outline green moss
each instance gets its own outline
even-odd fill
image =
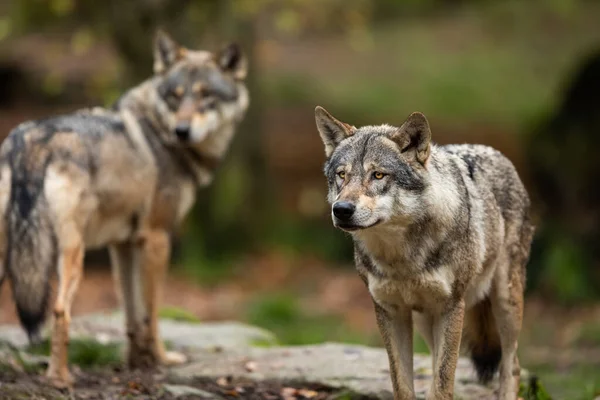
[[[49,356],[50,354],[50,343],[49,339],[46,339],[38,343],[32,344],[26,347],[25,351],[28,353],[36,355],[42,355]]]
[[[257,338],[252,340],[251,339],[250,345],[253,347],[267,348],[274,347],[278,345],[277,339],[269,340],[271,339],[261,338]]]
[[[294,345],[321,343],[327,341],[333,341],[350,343],[371,344],[372,339],[350,329],[344,322],[341,317],[327,314],[316,315],[304,311],[300,306],[295,296],[288,293],[273,293],[257,297],[250,302],[246,314],[246,318],[249,323],[265,328],[274,333],[279,340],[281,344]]]
[[[521,382],[519,389],[519,397],[525,400],[551,400],[552,398],[548,393],[537,377],[531,377],[528,382]]]
[[[349,390],[346,390],[333,394],[328,397],[328,399],[333,400],[362,400],[369,399],[369,398],[355,392]]]
[[[167,319],[181,322],[196,323],[201,323],[200,319],[195,315],[188,311],[187,310],[175,307],[163,307],[159,312],[159,317],[163,319]]]
[[[68,353],[69,363],[77,365],[86,368],[101,366],[113,366],[121,364],[121,355],[120,346],[114,343],[102,344],[93,339],[81,338],[71,340],[68,347]],[[50,356],[50,343],[47,339],[37,344],[27,347],[26,351],[31,354],[43,355]]]

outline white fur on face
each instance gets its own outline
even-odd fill
[[[248,93],[243,85],[238,85],[238,99],[234,102],[223,103],[219,104],[218,110],[210,110],[201,115],[196,115],[192,118],[191,125],[191,142],[197,144],[204,141],[213,133],[225,126],[228,126],[232,123],[240,121],[244,114],[249,104],[249,98]]]
[[[219,115],[216,110],[210,110],[202,115],[196,114],[193,117],[191,123],[191,130],[190,141],[193,143],[197,143],[201,142],[206,139],[208,135],[218,129],[221,122]]]
[[[356,210],[352,219],[353,224],[363,227],[368,227],[375,224],[385,222],[388,220],[393,211],[394,199],[392,196],[388,195],[379,196],[372,198],[362,195],[364,196],[360,196],[356,204]]]
[[[398,189],[398,193],[394,196],[389,195],[395,200],[395,205],[389,211],[388,218],[396,217],[399,219],[412,219],[419,216],[423,208],[421,196],[408,190]]]

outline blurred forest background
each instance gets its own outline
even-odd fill
[[[600,156],[600,2],[579,0],[515,1],[391,0],[5,0],[0,3],[0,128],[2,137],[21,121],[97,104],[110,105],[123,90],[150,76],[152,68],[151,44],[155,29],[161,26],[187,47],[215,49],[232,40],[240,43],[250,58],[250,111],[213,185],[200,193],[199,202],[178,235],[174,263],[165,296],[164,314],[180,318],[241,319],[273,330],[283,343],[306,343],[330,340],[380,344],[367,292],[352,269],[351,239],[331,226],[322,167],[325,155],[314,124],[313,107],[320,104],[342,120],[356,125],[382,123],[400,124],[410,112],[418,110],[428,115],[436,143],[473,142],[492,145],[505,153],[516,165],[534,199],[538,227],[528,273],[528,299],[520,351],[523,366],[538,374],[555,398],[585,399],[600,395]],[[88,256],[90,267],[75,306],[75,314],[117,305],[104,252]],[[3,289],[0,311],[0,322],[14,321],[11,301]],[[427,351],[422,341],[416,341],[417,350]]]

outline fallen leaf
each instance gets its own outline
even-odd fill
[[[252,372],[256,371],[257,367],[257,363],[253,361],[249,361],[245,364],[245,368],[248,372]]]
[[[230,377],[220,377],[222,378],[218,378],[216,382],[219,386],[227,386],[231,381]]]
[[[312,390],[306,389],[299,389],[298,392],[299,395],[305,398],[310,399],[311,399],[317,396],[318,394],[318,392]]]
[[[283,387],[281,391],[281,395],[285,397],[295,396],[297,392],[297,389],[289,387]]]

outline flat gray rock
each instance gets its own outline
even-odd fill
[[[173,385],[169,388],[184,395],[186,380],[198,377],[218,378],[228,376],[258,381],[269,380],[302,383],[318,383],[381,399],[391,399],[392,395],[387,356],[384,349],[362,346],[331,343],[305,346],[277,347],[274,335],[263,329],[236,322],[193,323],[161,320],[159,328],[163,339],[173,347],[184,351],[191,360],[185,365],[169,369],[173,380],[184,386]],[[119,313],[91,315],[74,319],[72,323],[72,337],[91,337],[102,343],[123,343],[125,339],[123,316]],[[468,359],[461,358],[458,364],[455,386],[455,398],[465,399],[493,399],[497,381],[488,386],[482,386],[475,381],[475,375]],[[414,385],[418,400],[424,398],[432,378],[431,359],[428,355],[414,355],[415,379]],[[0,339],[18,347],[27,344],[25,333],[17,326],[0,326]]]
[[[203,349],[236,348],[257,345],[273,345],[277,343],[275,336],[267,330],[237,322],[226,322],[196,323],[182,322],[170,320],[160,320],[159,327],[162,339],[174,347],[184,350],[188,348]],[[123,343],[126,336],[124,319],[121,312],[109,313],[93,314],[86,316],[74,318],[71,324],[71,337],[93,338],[102,343]],[[15,346],[20,347],[27,345],[27,337],[20,326],[12,325],[0,326],[0,340],[8,342]]]
[[[208,377],[217,378],[227,376],[245,378],[258,381],[265,380],[279,380],[306,383],[321,383],[332,387],[348,389],[359,394],[385,399],[393,399],[387,356],[384,349],[363,346],[326,343],[321,345],[263,348],[235,349],[226,349],[220,352],[208,352],[204,351],[194,352],[191,364],[171,369],[172,375],[183,380],[198,377]],[[495,399],[494,393],[497,384],[492,384],[488,387],[477,383],[469,360],[461,358],[457,368],[455,388],[455,397],[463,399]],[[428,355],[415,355],[414,362],[415,378],[414,385],[418,399],[424,399],[432,378],[431,359]]]

